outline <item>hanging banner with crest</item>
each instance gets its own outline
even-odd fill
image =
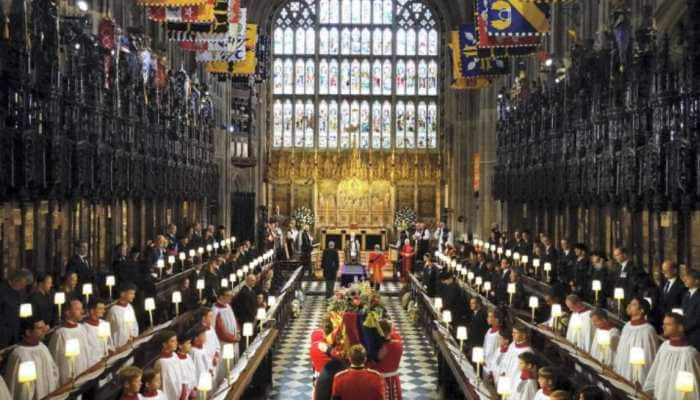
[[[490,36],[507,36],[514,37],[547,35],[550,31],[550,4],[543,2],[535,2],[524,0],[478,0],[477,5],[477,13],[485,19],[486,33]]]

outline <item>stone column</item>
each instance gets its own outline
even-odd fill
[[[492,223],[497,221],[497,207],[492,195],[493,189],[494,169],[496,161],[496,125],[497,115],[496,108],[497,104],[496,97],[496,87],[493,85],[487,89],[482,90],[480,96],[479,109],[478,150],[480,154],[481,164],[481,182],[478,202],[479,206],[476,231],[481,237],[487,237]]]

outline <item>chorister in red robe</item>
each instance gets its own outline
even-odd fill
[[[401,336],[394,330],[389,335],[386,341],[379,352],[379,361],[370,365],[371,368],[381,373],[384,378],[385,400],[401,400],[402,396],[399,369],[404,347]]]
[[[369,269],[371,272],[371,283],[378,285],[382,284],[384,279],[382,270],[385,265],[387,261],[385,254],[382,252],[373,252],[369,254]]]
[[[402,264],[401,279],[402,283],[407,283],[409,280],[409,274],[411,273],[413,265],[413,258],[415,254],[415,250],[408,240],[406,240],[405,243],[401,249]]]

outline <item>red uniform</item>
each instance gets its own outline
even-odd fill
[[[332,393],[334,397],[343,400],[385,400],[384,391],[384,379],[380,373],[372,369],[352,367],[335,375],[333,382],[333,386]]]
[[[372,364],[372,368],[378,371],[384,377],[385,391],[385,400],[401,400],[402,397],[399,370],[401,359],[403,352],[403,344],[400,335],[395,331],[390,334],[389,341],[383,345],[379,352],[379,361]]]
[[[405,244],[401,250],[402,262],[401,281],[406,284],[409,280],[409,275],[412,271],[413,262],[413,258],[415,254],[414,249],[410,244]]]
[[[327,354],[319,349],[319,343],[325,343],[325,339],[316,340],[312,340],[309,352],[310,358],[315,375],[316,374],[321,373],[320,372],[328,361],[331,359]],[[312,333],[312,339],[314,336]]]

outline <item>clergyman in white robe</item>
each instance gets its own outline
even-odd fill
[[[661,345],[649,370],[643,386],[643,391],[653,393],[654,399],[675,400],[700,400],[700,390],[698,387],[700,376],[700,355],[696,349],[688,344],[687,340],[682,339],[680,340],[667,340]],[[694,392],[686,393],[684,398],[676,389],[675,384],[679,370],[691,373],[695,378]]]
[[[591,310],[584,307],[582,307],[577,311],[572,311],[566,333],[566,339],[577,347],[586,352],[590,352],[592,340],[594,335],[595,329],[592,324],[591,319]]]
[[[49,341],[49,349],[54,358],[59,369],[60,383],[61,385],[65,384],[92,366],[90,363],[92,357],[90,354],[91,349],[87,338],[88,333],[83,325],[66,321],[63,325],[53,333]],[[79,354],[72,360],[65,355],[66,347],[66,341],[70,339],[77,339],[79,344]]]
[[[657,335],[655,329],[644,318],[626,323],[622,330],[613,367],[614,371],[626,379],[632,382],[645,382],[646,377],[657,351],[658,345]],[[632,347],[641,347],[643,350],[646,364],[639,367],[634,367],[629,363],[630,352]],[[637,373],[636,368],[639,368]]]
[[[89,365],[94,365],[104,358],[108,351],[114,350],[112,343],[111,337],[107,338],[106,342],[99,337],[99,324],[109,324],[105,320],[94,321],[88,318],[82,323],[88,333],[87,338],[89,349],[88,355],[90,358]]]
[[[617,350],[620,337],[620,331],[616,328],[610,326],[607,330],[602,328],[596,330],[591,346],[590,355],[602,364],[608,367],[613,367],[613,364]],[[610,338],[610,345],[605,348],[599,344],[599,336],[602,335],[601,331],[605,331],[609,332]]]
[[[138,323],[136,321],[134,310],[131,304],[118,302],[108,309],[107,318],[110,324],[112,336],[112,343],[115,348],[119,348],[128,343],[131,338],[138,337],[139,333]],[[135,321],[127,324],[125,316],[129,314],[134,317],[130,319]]]
[[[47,347],[42,342],[30,343],[23,342],[16,346],[9,356],[6,366],[4,377],[13,400],[42,399],[59,387],[59,373],[57,365]],[[31,386],[20,384],[17,379],[20,363],[29,361],[34,361],[37,374],[37,379],[33,382]]]
[[[511,383],[511,393],[515,393],[521,373],[519,366],[519,355],[526,352],[532,352],[531,348],[527,342],[519,344],[514,342],[510,344],[507,351],[499,361],[498,368],[498,373],[496,379],[497,380],[498,376],[505,376],[509,378]]]

